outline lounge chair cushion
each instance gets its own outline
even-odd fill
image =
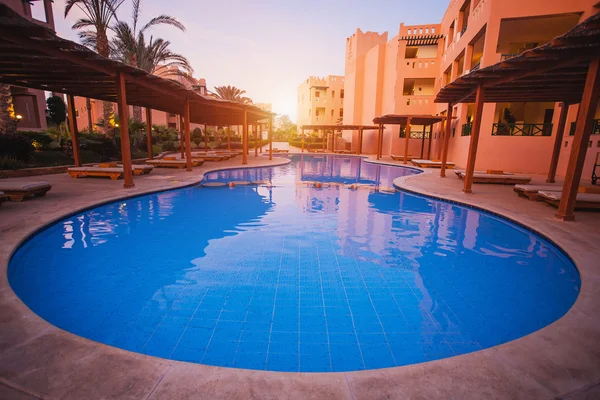
[[[37,189],[52,186],[47,182],[42,181],[34,182],[23,182],[1,181],[0,179],[0,190],[5,191],[24,191]]]
[[[576,199],[577,201],[590,202],[600,203],[600,194],[584,193],[577,193]],[[539,191],[538,194],[539,195],[550,200],[560,201],[562,195],[562,191]]]
[[[412,159],[411,161],[414,163],[420,164],[435,165],[440,165],[443,163],[440,161],[435,161],[419,159]],[[452,162],[447,161],[446,164],[449,165],[454,165],[454,163]]]
[[[528,185],[518,184],[514,186],[514,190],[519,190],[525,192],[534,192],[547,191],[549,192],[556,191],[556,189],[560,189],[561,186],[557,185]]]
[[[491,174],[476,172],[474,172],[473,177],[476,178],[485,178],[511,180],[518,180],[531,179],[531,177],[523,175],[519,175],[513,174],[514,175],[496,174]],[[463,177],[467,174],[464,172],[460,172],[462,173],[456,174]]]

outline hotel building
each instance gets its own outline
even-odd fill
[[[331,124],[335,124],[341,121],[344,117],[345,78],[342,76],[330,75],[324,78],[311,76],[299,85],[298,89],[297,110],[297,118],[296,120],[299,132],[302,125]]]

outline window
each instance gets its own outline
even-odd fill
[[[343,88],[340,92],[340,98],[343,99],[344,99],[344,92]]]
[[[320,96],[320,92],[319,91],[315,91],[315,98],[319,98]]]
[[[172,113],[169,113],[169,117],[176,117],[176,114]]]
[[[332,118],[334,115],[334,110],[332,109],[330,114]]]
[[[339,117],[343,117],[343,109],[340,109],[339,112]]]
[[[431,29],[431,33],[434,34],[435,32],[435,27],[432,27]]]
[[[332,98],[335,98],[335,91],[332,91]]]
[[[311,111],[313,110],[309,109],[309,116],[311,116]]]
[[[176,123],[174,123],[170,122],[169,124],[168,122],[168,127],[171,128],[176,129]]]

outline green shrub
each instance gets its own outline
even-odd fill
[[[163,145],[159,144],[156,144],[152,146],[152,151],[155,156],[159,154],[163,151]]]
[[[80,144],[81,149],[93,152],[99,155],[101,161],[106,161],[119,158],[119,152],[115,141],[100,134],[79,134]]]
[[[24,162],[11,155],[0,155],[0,170],[13,170],[22,169],[24,166]]]
[[[304,146],[305,149],[321,149],[323,146],[322,140],[321,142],[309,142],[305,141]],[[302,148],[302,141],[300,140],[294,141],[290,140],[289,143],[290,146],[299,147],[297,148]]]
[[[153,125],[152,138],[153,136],[153,143],[158,144],[169,142],[178,142],[178,133],[176,129],[172,128],[162,125]]]
[[[163,151],[174,151],[176,150],[176,146],[174,141],[167,141],[162,143],[162,147]]]
[[[50,144],[55,140],[51,135],[46,132],[38,131],[18,131],[17,134],[23,135],[30,139],[35,149],[46,149],[50,148]]]
[[[0,156],[11,156],[21,161],[25,162],[29,160],[35,150],[31,139],[24,135],[18,133],[14,134],[0,134]]]
[[[32,167],[56,166],[65,165],[73,165],[74,163],[73,157],[59,150],[41,150],[35,152],[28,164]]]

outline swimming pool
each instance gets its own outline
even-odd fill
[[[308,372],[350,371],[406,365],[458,355],[497,345],[536,331],[563,316],[576,300],[580,285],[579,275],[570,260],[550,243],[527,230],[487,213],[390,189],[395,177],[417,173],[414,169],[370,164],[356,157],[292,156],[292,163],[281,167],[223,171],[207,174],[206,182],[261,181],[259,186],[192,187],[148,195],[102,206],[68,217],[35,235],[15,252],[8,269],[9,281],[16,294],[37,314],[58,327],[90,339],[127,350],[165,358],[226,367]],[[314,188],[314,181],[323,182],[323,188]]]

